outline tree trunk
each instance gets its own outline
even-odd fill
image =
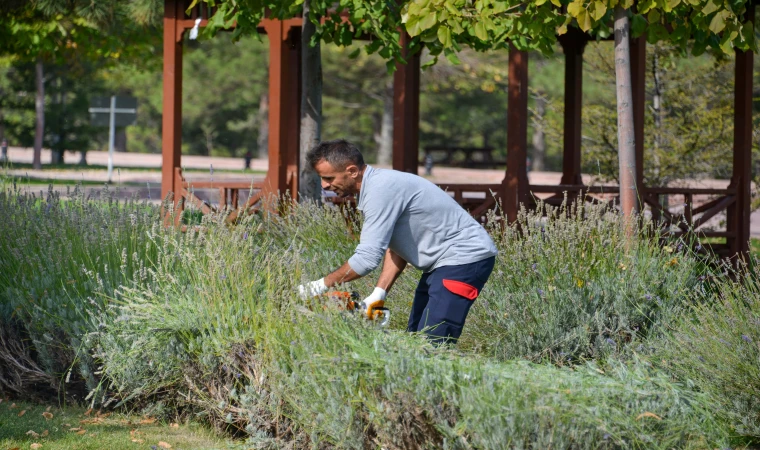
[[[319,177],[313,169],[306,161],[306,155],[308,151],[319,143],[321,139],[322,113],[322,85],[321,46],[318,41],[314,46],[309,45],[315,32],[315,25],[309,20],[310,0],[305,0],[303,4],[303,21],[301,41],[302,57],[302,87],[300,133],[300,157],[299,200],[313,200],[318,201],[321,197],[321,186]]]
[[[44,106],[45,94],[43,64],[41,58],[38,58],[36,64],[36,90],[35,103],[36,121],[33,158],[33,169],[42,169],[41,158],[41,153],[43,144],[44,132],[44,122],[45,118],[44,111]]]
[[[86,150],[82,150],[80,153],[80,160],[78,164],[84,166],[85,166],[88,164],[86,158],[87,151]]]
[[[619,172],[620,180],[620,194],[621,204],[624,216],[629,219],[638,214],[639,210],[636,181],[635,137],[634,133],[630,47],[630,26],[627,11],[618,5],[615,9],[614,33],[615,37],[615,63],[617,95]],[[632,231],[631,227],[627,228]]]
[[[659,61],[659,49],[656,45],[653,50],[653,56],[652,71],[654,84],[653,105],[654,127],[652,161],[652,166],[654,174],[654,182],[658,185],[662,185],[662,181],[660,178],[660,168],[659,153],[661,145],[662,117],[662,73]]]
[[[394,99],[393,94],[393,85],[392,80],[387,83],[383,92],[383,110],[379,135],[376,135],[377,151],[377,165],[392,165],[393,139],[393,103]]]
[[[267,92],[263,92],[260,98],[258,117],[259,131],[257,140],[258,152],[258,157],[264,159],[268,159],[268,144],[269,124],[268,120],[269,114],[269,97]]]
[[[535,97],[535,116],[533,122],[534,130],[532,138],[533,152],[533,158],[531,168],[534,171],[543,171],[545,166],[545,159],[546,147],[544,127],[544,117],[546,110],[546,106],[547,100],[541,93]]]
[[[57,81],[58,90],[57,101],[59,111],[53,137],[53,141],[51,144],[51,165],[64,164],[65,140],[66,132],[64,123],[65,113],[65,100],[64,83],[62,77],[58,76]]]

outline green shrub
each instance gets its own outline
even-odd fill
[[[494,233],[500,254],[495,269],[481,296],[475,303],[461,344],[501,359],[526,358],[536,361],[551,361],[558,364],[574,364],[581,360],[598,358],[625,352],[625,348],[637,347],[658,324],[671,319],[688,304],[700,297],[702,264],[677,241],[663,247],[657,244],[657,235],[649,236],[651,225],[645,224],[640,238],[630,239],[625,236],[623,218],[603,206],[578,203],[572,207],[553,208],[546,206],[546,217],[542,217],[541,207],[535,212],[522,211],[517,222],[502,233]]]
[[[651,342],[657,349],[654,360],[658,365],[672,373],[679,379],[710,395],[718,413],[729,423],[736,434],[760,439],[760,272],[756,265],[740,282],[721,280],[715,287],[716,295],[711,302],[696,305],[673,326],[673,331],[664,340]]]
[[[28,368],[33,372],[39,369],[47,374],[51,383],[65,379],[63,390],[72,388],[68,383],[86,381],[88,391],[98,384],[88,349],[83,346],[82,338],[97,325],[93,320],[93,313],[105,307],[104,297],[131,278],[143,276],[155,252],[146,238],[146,230],[160,227],[157,208],[138,201],[119,202],[107,188],[96,198],[86,198],[81,188],[76,188],[63,199],[52,188],[39,194],[22,191],[20,187],[5,185],[0,193],[0,236],[0,322],[0,326],[14,328],[14,332],[30,345],[38,367]],[[24,378],[22,368],[7,368]]]

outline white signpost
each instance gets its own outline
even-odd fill
[[[134,123],[136,116],[136,99],[129,97],[123,97],[111,96],[110,99],[103,97],[93,99],[91,106],[88,110],[91,114],[91,123],[96,126],[104,124],[106,116],[108,117],[109,135],[108,180],[110,184],[112,180],[114,143],[115,139],[115,130],[116,126],[126,126]],[[108,105],[107,108],[104,103]]]

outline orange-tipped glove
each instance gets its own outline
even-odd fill
[[[366,316],[370,320],[374,320],[373,314],[375,309],[383,308],[387,293],[383,288],[376,287],[372,293],[361,302],[361,310]]]

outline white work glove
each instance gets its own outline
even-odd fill
[[[328,287],[325,285],[324,278],[318,280],[309,282],[305,284],[298,286],[298,292],[301,299],[305,300],[322,294],[328,290]]]
[[[361,302],[361,309],[368,319],[372,320],[373,316],[372,314],[375,309],[384,307],[384,301],[386,298],[387,293],[383,288],[376,287],[372,293]]]

